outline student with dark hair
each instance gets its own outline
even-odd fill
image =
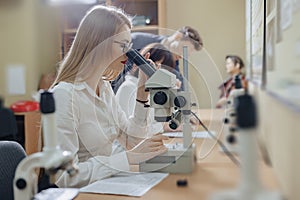
[[[164,45],[173,53],[172,50],[173,50],[177,53],[178,44],[182,42],[187,41],[190,43],[194,50],[199,51],[201,50],[203,46],[203,42],[197,30],[189,26],[184,26],[179,29],[173,34],[169,36],[161,35],[157,35],[149,33],[141,32],[135,32],[131,33],[132,41],[134,50],[135,49],[140,50],[150,43],[160,43]]]
[[[173,55],[175,63],[175,71],[177,71],[176,76],[182,83],[180,90],[184,88],[183,82],[183,78],[180,72],[179,67],[179,61],[182,56],[183,46],[188,46],[188,53],[190,54],[196,51],[200,51],[203,47],[203,41],[199,34],[197,30],[189,26],[184,26],[176,31],[175,33],[169,36],[161,35],[157,35],[149,33],[141,32],[135,32],[131,33],[132,43],[133,44],[132,48],[140,50],[150,43],[160,43],[164,45]],[[116,92],[124,80],[125,74],[130,70],[130,66],[129,68],[125,68],[118,78],[112,82],[112,86],[115,92]],[[131,64],[128,65],[131,66]]]
[[[222,83],[219,87],[220,91],[221,91],[220,98],[216,105],[217,108],[221,108],[224,104],[225,105],[227,99],[230,94],[230,93],[235,87],[234,80],[236,76],[239,76],[242,82],[242,84],[243,88],[247,88],[247,82],[245,78],[245,76],[242,72],[242,70],[244,66],[243,60],[238,56],[234,55],[227,55],[225,58],[225,63],[226,61],[225,67],[226,65],[226,71],[230,76],[229,78]]]

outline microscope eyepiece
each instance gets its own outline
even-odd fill
[[[239,75],[236,75],[234,81],[235,85],[235,89],[241,89],[242,88],[242,84],[241,79]]]
[[[45,114],[54,113],[55,111],[55,102],[54,100],[53,93],[47,91],[43,91],[45,92],[41,93],[40,104],[40,109],[41,113]]]
[[[243,94],[245,95],[238,96],[237,99],[236,111],[237,119],[237,125],[241,128],[252,128],[256,127],[257,124],[256,107],[253,97],[247,94]]]
[[[150,77],[155,73],[156,69],[152,66],[150,64],[136,49],[130,49],[126,54],[129,60],[136,64],[148,77]]]

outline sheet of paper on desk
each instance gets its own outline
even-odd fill
[[[211,138],[211,136],[209,136],[209,134],[205,131],[198,131],[196,132],[192,132],[192,137],[197,138]],[[182,138],[183,136],[183,132],[166,132],[162,134],[169,137]],[[216,135],[214,131],[210,131],[212,132],[212,134]]]
[[[109,178],[98,181],[95,182],[91,184],[80,189],[80,192],[91,193],[114,194],[119,195],[123,195],[134,196],[139,197],[143,195],[149,190],[160,182],[169,175],[166,173],[140,173],[138,174],[134,174],[123,176],[125,175],[119,175]]]

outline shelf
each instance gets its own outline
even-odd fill
[[[143,24],[143,17],[150,19],[149,25],[138,25],[133,27],[132,31],[145,32],[157,34],[161,31],[158,30],[165,27],[165,21],[166,0],[99,0],[97,4],[102,4],[111,5],[122,9],[131,16],[140,16],[140,19],[136,19],[139,24]],[[74,5],[72,6],[67,6],[63,7],[61,11],[62,15],[62,29],[60,33],[61,37],[61,60],[65,56],[69,49],[72,43],[77,31],[80,22],[88,9],[95,5]]]
[[[121,1],[127,3],[133,3],[142,2],[140,3],[147,2],[157,2],[157,0],[121,0]],[[112,3],[119,1],[120,1],[120,0],[111,0]]]
[[[63,32],[63,34],[76,34],[77,30],[78,29],[65,29]]]
[[[149,31],[150,29],[150,31],[159,29],[159,26],[155,25],[147,25],[149,26],[146,25],[144,26],[135,26],[131,29],[134,31]]]
[[[158,15],[158,0],[147,1],[143,0],[142,1],[140,0],[132,1],[134,0],[113,0],[111,3],[111,5],[124,9],[124,11],[128,14],[132,16],[145,16],[145,17],[150,19],[150,24],[148,25],[157,25],[159,24]]]

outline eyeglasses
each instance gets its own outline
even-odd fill
[[[114,41],[114,43],[120,44],[121,48],[122,48],[122,52],[125,53],[132,48],[132,44],[133,46],[132,42],[128,43],[130,42],[124,42]]]

